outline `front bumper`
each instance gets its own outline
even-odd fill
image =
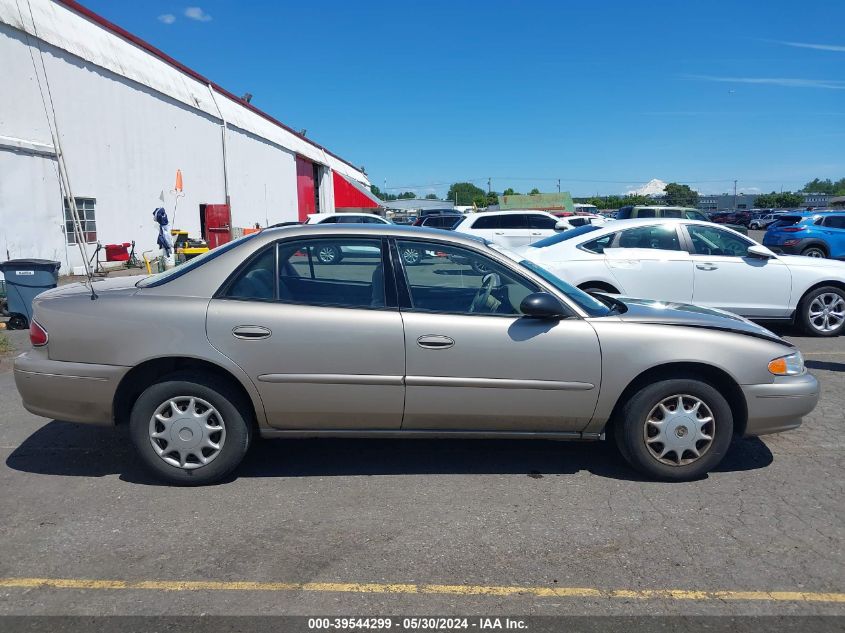
[[[120,381],[130,368],[118,366],[68,362],[50,360],[42,350],[33,350],[17,356],[14,365],[14,378],[25,408],[33,414],[58,420],[99,425],[112,425],[114,396]]]
[[[796,428],[801,424],[802,418],[814,409],[819,399],[819,383],[812,374],[806,373],[804,375],[791,377],[779,377],[771,384],[742,385],[742,390],[745,396],[748,414],[745,436],[755,436],[779,432]]]

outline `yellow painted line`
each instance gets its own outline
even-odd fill
[[[29,578],[0,578],[0,587],[8,588],[106,590],[205,591],[331,592],[345,593],[418,594],[480,596],[533,596],[538,597],[632,599],[637,600],[718,601],[817,602],[845,604],[845,593],[778,591],[714,591],[671,589],[620,589],[610,590],[579,587],[507,586],[424,584],[356,583],[309,582],[304,583],[237,581],[179,581],[157,580],[136,581],[97,579]]]

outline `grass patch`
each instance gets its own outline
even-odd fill
[[[0,353],[6,353],[14,351],[14,348],[7,335],[3,333],[0,333]]]

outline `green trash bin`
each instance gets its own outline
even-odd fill
[[[8,329],[28,329],[32,316],[32,302],[37,295],[46,290],[57,287],[60,262],[38,259],[17,259],[0,263],[0,271],[5,277],[7,308],[9,315]]]

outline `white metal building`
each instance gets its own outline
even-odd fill
[[[200,205],[229,205],[231,227],[261,226],[304,218],[308,213],[335,211],[335,197],[368,194],[369,183],[364,172],[127,32],[71,0],[0,0],[0,222],[0,260],[28,257],[61,260],[63,273],[82,264],[60,188],[55,131],[64,157],[71,189],[85,222],[86,242],[121,243],[136,240],[138,252],[154,247],[157,229],[152,212],[163,205],[173,221],[176,169],[182,172],[184,187],[173,226],[201,234]],[[347,206],[377,206],[366,199]]]

